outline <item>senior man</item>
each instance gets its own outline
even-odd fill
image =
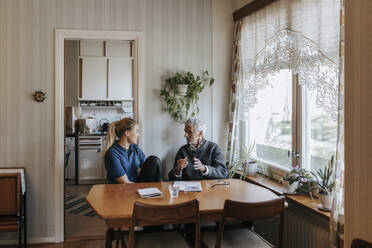
[[[220,149],[217,144],[207,140],[204,137],[206,130],[204,123],[200,120],[195,118],[190,118],[185,123],[185,137],[187,141],[187,144],[182,146],[177,152],[173,169],[168,174],[170,180],[190,180],[213,179],[227,178],[227,170],[225,160]]]

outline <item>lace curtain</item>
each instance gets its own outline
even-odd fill
[[[242,22],[241,39],[241,83],[238,94],[238,98],[240,113],[240,119],[245,120],[248,116],[249,109],[255,106],[258,101],[256,96],[258,91],[268,86],[267,75],[274,75],[283,69],[289,69],[299,74],[299,83],[311,90],[316,90],[316,106],[321,108],[335,120],[337,119],[338,83],[338,60],[339,20],[339,0],[282,0],[273,3],[267,7],[244,18]]]

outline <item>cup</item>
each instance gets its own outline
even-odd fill
[[[174,184],[170,184],[169,186],[170,198],[178,198],[179,194],[179,186],[175,186]]]

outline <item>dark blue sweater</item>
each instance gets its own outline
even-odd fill
[[[131,182],[136,182],[138,175],[138,171],[139,166],[141,168],[145,161],[146,157],[140,148],[135,144],[131,144],[128,150],[119,145],[116,141],[108,150],[105,156],[105,165],[107,173],[107,177],[108,183],[113,184],[118,183],[115,179],[120,177],[126,175]]]

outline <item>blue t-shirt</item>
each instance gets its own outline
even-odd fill
[[[108,150],[105,156],[105,165],[107,173],[107,179],[110,184],[114,184],[118,182],[115,179],[120,177],[126,175],[131,182],[136,182],[138,175],[137,171],[139,167],[141,168],[145,161],[146,157],[140,148],[135,144],[131,144],[128,150],[118,144],[116,141]]]

